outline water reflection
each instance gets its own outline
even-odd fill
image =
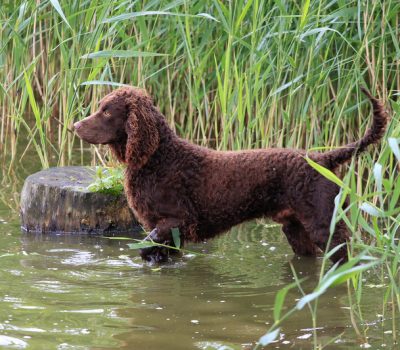
[[[187,255],[173,263],[160,268],[144,265],[136,253],[127,249],[126,242],[78,235],[21,235],[18,222],[12,218],[9,223],[0,225],[0,277],[3,282],[0,286],[0,346],[39,349],[47,348],[68,349],[217,349],[248,349],[265,332],[273,321],[273,307],[276,291],[293,281],[293,267],[299,277],[308,277],[302,285],[305,292],[311,291],[317,282],[320,270],[320,260],[294,257],[279,228],[253,222],[235,228],[228,234],[206,243],[189,246],[190,250],[201,252],[206,255]],[[319,302],[317,329],[320,342],[326,343],[337,337],[339,338],[325,349],[354,349],[359,347],[363,340],[355,336],[349,315],[346,286],[341,286],[327,293]],[[283,326],[280,340],[274,344],[274,348],[310,349],[312,345],[313,329],[309,310],[305,308],[288,319]],[[287,295],[287,307],[293,306],[302,294],[294,288]],[[373,333],[379,343],[382,324],[372,324],[368,327],[376,329]],[[376,309],[370,306],[369,314],[363,315],[371,321],[376,320]],[[0,217],[4,218],[5,209],[0,206]]]

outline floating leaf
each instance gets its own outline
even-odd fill
[[[139,249],[147,248],[151,247],[158,246],[158,244],[154,242],[148,241],[140,241],[142,242],[134,243],[127,244],[129,248],[134,250]]]
[[[173,241],[176,248],[180,248],[181,247],[181,243],[180,234],[179,228],[173,228],[171,229]]]

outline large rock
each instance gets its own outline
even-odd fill
[[[29,232],[41,232],[107,234],[138,232],[139,226],[128,206],[125,195],[115,195],[88,191],[87,186],[94,181],[95,168],[73,166],[67,167],[50,168],[31,175],[25,181],[21,195],[21,211],[22,229]]]

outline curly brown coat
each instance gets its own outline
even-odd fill
[[[315,171],[304,159],[306,152],[302,150],[276,148],[238,151],[218,151],[198,146],[178,137],[171,129],[163,116],[155,106],[146,91],[131,87],[124,87],[109,94],[101,101],[99,110],[93,115],[74,124],[77,134],[85,141],[96,144],[108,144],[118,159],[127,165],[125,177],[125,191],[131,208],[139,221],[151,232],[150,236],[154,241],[167,244],[172,244],[171,228],[179,228],[183,240],[198,241],[213,237],[244,221],[260,217],[269,217],[283,225],[283,230],[295,254],[315,256],[319,250],[326,250],[329,237],[329,230],[334,208],[334,199],[340,188]],[[363,90],[372,103],[374,116],[372,125],[363,138],[358,141],[325,153],[306,153],[312,160],[333,171],[342,164],[365,150],[367,146],[378,141],[383,135],[388,118],[382,103]],[[334,261],[346,261],[348,232],[344,221],[338,221],[329,248],[339,248],[330,258]],[[153,247],[141,250],[142,257],[146,260],[156,262],[167,261],[169,252],[166,248]]]

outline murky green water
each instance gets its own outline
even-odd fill
[[[273,305],[276,292],[294,280],[290,262],[300,277],[309,277],[303,285],[306,292],[311,291],[318,278],[320,264],[319,260],[294,258],[279,228],[253,222],[237,227],[227,234],[203,244],[192,245],[187,248],[205,254],[194,256],[188,255],[173,264],[156,268],[143,264],[135,252],[127,250],[126,242],[74,235],[65,236],[21,234],[17,209],[18,194],[22,180],[29,171],[21,170],[3,176],[0,193],[0,348],[56,349],[249,349],[266,332],[273,321]],[[393,326],[399,323],[385,314],[386,320],[381,320],[382,308],[379,304],[384,289],[372,282],[362,308],[350,313],[347,288],[343,286],[335,288],[319,300],[317,324],[318,344],[332,343],[324,349],[361,349],[367,337],[372,349],[398,349],[393,343]],[[269,347],[283,349],[309,349],[313,348],[312,323],[309,310],[305,308],[288,319],[283,326],[279,341]],[[287,296],[288,306],[292,306],[302,293],[293,289]],[[358,335],[351,323],[357,324]]]

